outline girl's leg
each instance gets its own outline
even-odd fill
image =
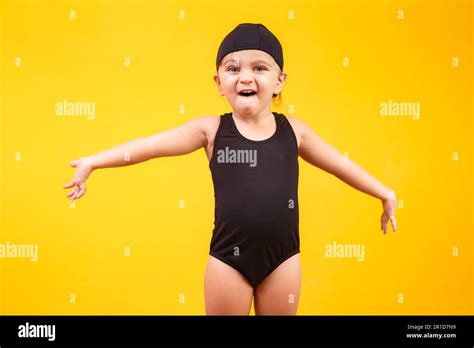
[[[247,281],[238,271],[221,261],[211,256],[210,257],[206,268],[204,284],[206,315],[249,315],[251,307],[253,292],[253,288]]]
[[[301,284],[301,267],[298,253],[283,262],[268,276],[259,285],[255,290],[254,305],[256,315],[296,315],[299,299]]]

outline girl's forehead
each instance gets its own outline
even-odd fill
[[[223,58],[222,63],[225,64],[229,62],[233,62],[238,64],[242,62],[244,63],[248,62],[248,63],[259,60],[267,63],[273,65],[274,60],[273,57],[264,51],[260,50],[252,49],[236,51],[230,53]]]

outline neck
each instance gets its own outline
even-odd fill
[[[238,113],[238,112],[234,110],[232,114],[234,118],[246,123],[256,125],[261,124],[261,123],[273,118],[273,113],[268,109],[269,110],[266,109],[261,111],[254,114],[250,114]]]

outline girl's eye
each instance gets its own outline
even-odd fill
[[[238,71],[239,67],[235,66],[231,66],[227,68],[227,71],[235,72]],[[263,66],[259,65],[254,68],[258,70],[257,71],[267,70],[267,68]]]

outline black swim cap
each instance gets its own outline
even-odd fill
[[[283,56],[282,47],[279,41],[274,34],[269,31],[264,25],[260,24],[242,23],[232,30],[223,40],[219,47],[216,62],[216,67],[218,67],[223,57],[232,52],[249,49],[255,49],[264,51],[273,57],[276,62],[282,71],[283,69]]]

